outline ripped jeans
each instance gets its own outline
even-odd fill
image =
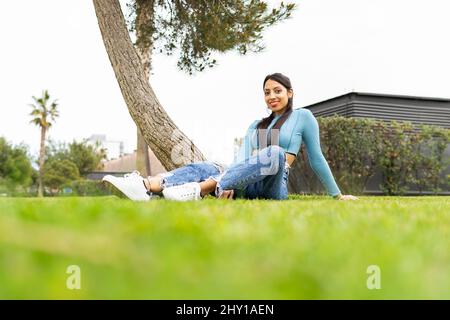
[[[274,145],[261,150],[255,155],[241,162],[235,163],[226,169],[215,163],[209,161],[192,163],[160,175],[162,178],[162,188],[178,185],[190,182],[201,182],[211,178],[217,182],[215,194],[218,198],[224,190],[234,190],[235,197],[239,198],[252,199],[258,198],[284,200],[288,195],[287,184],[289,172],[289,166],[286,161],[285,150],[278,146]]]

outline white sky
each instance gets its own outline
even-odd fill
[[[450,98],[450,1],[446,0],[302,0],[291,19],[269,29],[265,34],[266,52],[242,57],[234,53],[219,56],[219,66],[192,77],[177,70],[176,59],[158,55],[153,58],[153,73],[151,82],[160,102],[175,122],[200,148],[211,160],[231,162],[233,153],[233,138],[244,134],[250,123],[267,115],[262,92],[262,81],[267,73],[282,72],[289,76],[294,87],[294,107],[300,107],[353,91],[413,95]],[[88,0],[38,0],[7,1],[2,0],[0,15],[0,94],[0,135],[15,143],[26,142],[34,155],[38,149],[40,131],[29,123],[31,95],[40,96],[43,89],[48,89],[51,96],[59,101],[60,118],[50,132],[50,138],[59,141],[86,138],[93,134],[106,134],[109,140],[124,140],[126,153],[135,149],[135,127],[124,103],[101,38],[92,2]]]

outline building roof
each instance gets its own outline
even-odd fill
[[[134,153],[129,154],[125,154],[124,156],[104,162],[102,171],[112,173],[110,172],[123,173],[131,172],[136,169],[136,151],[132,152]],[[165,169],[160,162],[156,157],[151,149],[149,147],[149,154],[151,174],[154,175],[165,172],[167,171]]]
[[[320,104],[334,100],[352,96],[366,97],[385,98],[402,99],[406,100],[427,101],[432,101],[448,103],[448,107],[450,108],[450,98],[425,97],[421,96],[400,95],[396,94],[369,93],[365,92],[350,92],[345,94],[324,100],[304,107],[309,109],[309,108],[315,105]]]
[[[415,124],[423,124],[440,126],[446,128],[450,128],[450,99],[402,95],[384,94],[357,92],[350,92],[339,96],[306,106],[305,108],[310,110],[317,116],[321,116],[325,117],[334,115],[338,115],[346,117],[369,118],[390,121],[394,120],[399,121],[409,121]]]

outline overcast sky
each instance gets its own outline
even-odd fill
[[[267,73],[282,72],[289,76],[294,88],[294,107],[300,107],[353,91],[425,96],[450,98],[450,0],[302,0],[292,18],[268,30],[265,35],[266,52],[244,56],[233,53],[218,56],[219,66],[192,77],[176,69],[176,58],[154,55],[151,83],[161,103],[178,126],[196,143],[209,159],[227,163],[233,159],[233,137],[242,136],[251,122],[267,115],[262,89],[262,81]],[[93,134],[106,134],[109,140],[124,140],[126,153],[135,150],[135,127],[125,105],[102,41],[92,2],[88,0],[23,0],[19,1],[2,1],[0,15],[1,48],[0,53],[0,135],[15,143],[25,142],[35,154],[39,144],[39,129],[29,124],[31,96],[40,96],[43,89],[48,89],[51,96],[59,101],[60,117],[50,132],[50,138],[59,141],[87,138]],[[275,4],[281,1],[270,1]]]

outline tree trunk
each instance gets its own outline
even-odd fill
[[[154,26],[154,0],[146,0],[144,1],[137,1],[138,9],[135,26],[136,28],[136,39],[137,37],[136,49],[144,69],[144,74],[146,79],[150,79],[150,73],[152,66],[152,57],[153,45],[151,35],[143,31],[143,27],[148,30]]]
[[[124,17],[120,7],[119,0],[93,0],[94,5],[103,41],[123,96],[131,116],[144,137],[147,143],[165,168],[171,170],[186,164],[205,159],[200,151],[185,134],[181,132],[163,109],[156,97],[145,75],[143,66],[129,36]]]
[[[146,177],[152,175],[150,163],[150,159],[148,150],[148,146],[143,136],[140,132],[139,128],[136,128],[137,149],[136,152],[136,169],[140,172],[142,176]]]
[[[45,159],[45,145],[46,131],[46,127],[42,125],[41,130],[40,150],[39,157],[39,166],[38,187],[38,197],[43,197],[44,195],[43,178],[43,174]]]
[[[145,25],[147,29],[153,25],[154,9],[154,0],[148,0],[146,1],[137,1],[138,8],[137,13],[135,27],[137,40],[136,49],[144,69],[144,74],[146,79],[149,80],[151,68],[151,62],[153,43],[151,43],[151,35],[142,32],[142,29]],[[152,175],[148,148],[148,146],[142,134],[137,127],[137,140],[136,163],[136,169],[144,176],[148,176]]]

